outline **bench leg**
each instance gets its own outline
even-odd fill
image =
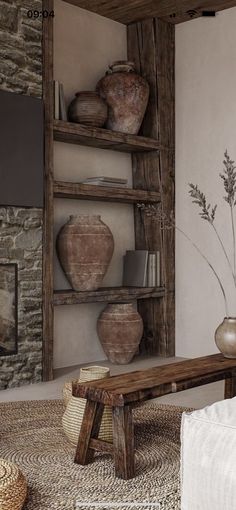
[[[225,379],[225,399],[232,398],[236,396],[236,377],[235,373],[232,373],[232,376],[229,378]]]
[[[98,436],[104,408],[104,405],[94,401],[87,400],[80,432],[75,458],[75,463],[85,465],[92,461],[95,452],[94,449],[90,449],[89,446],[90,441],[93,437],[95,440]]]
[[[112,407],[113,421],[113,437],[114,457],[116,476],[123,479],[127,480],[134,477],[134,432],[132,414],[132,410],[130,406],[123,407]]]

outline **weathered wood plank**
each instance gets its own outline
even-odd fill
[[[58,198],[80,199],[87,200],[93,200],[125,203],[134,204],[139,202],[146,203],[158,203],[160,200],[160,194],[156,192],[142,190],[138,190],[130,188],[120,188],[104,186],[84,184],[71,182],[54,181],[54,196]]]
[[[113,439],[114,457],[116,476],[126,480],[132,478],[134,475],[134,431],[132,415],[132,410],[128,405],[124,408],[120,407],[113,407],[112,411],[113,425]]]
[[[172,23],[178,23],[192,19],[192,13],[187,11],[196,11],[193,17],[198,17],[202,15],[202,10],[210,10],[217,11],[222,10],[236,6],[236,0],[204,0],[201,2],[197,0],[173,0],[130,0],[126,2],[122,0],[64,0],[65,2],[73,4],[101,15],[122,23],[127,24],[133,23],[148,18],[157,17],[161,18],[163,17]]]
[[[135,371],[130,373],[114,376],[103,380],[77,384],[73,384],[73,395],[103,402],[104,404],[122,406],[126,404],[145,400],[173,392],[182,390],[220,380],[229,378],[233,370],[236,371],[236,360],[224,358],[221,353],[216,355],[208,356],[152,368],[141,371]],[[233,387],[228,381],[228,395],[232,394],[235,389],[233,380]]]
[[[55,306],[64,305],[69,305],[83,303],[106,302],[122,302],[127,300],[146,299],[155,297],[155,298],[159,297],[160,298],[165,294],[165,290],[161,287],[160,288],[134,287],[110,287],[108,288],[102,288],[95,291],[84,291],[78,292],[70,290],[55,291],[53,301]]]
[[[160,211],[168,215],[175,210],[174,170],[175,116],[174,109],[174,84],[175,62],[174,26],[155,18],[128,26],[128,58],[135,61],[137,70],[147,79],[150,85],[150,100],[141,130],[142,134],[158,139],[161,145],[169,148],[169,150],[161,149],[161,151],[145,154],[136,154],[132,155],[133,165],[133,177],[134,187],[140,189],[148,189],[161,193]],[[135,209],[135,231],[136,249],[159,250],[161,254],[161,266],[162,284],[166,289],[166,295],[162,301],[156,300],[139,302],[138,307],[144,322],[144,334],[140,348],[141,352],[166,356],[173,356],[175,352],[175,301],[174,296],[175,274],[175,240],[174,231],[162,231],[157,221],[139,209]]]
[[[138,151],[142,152],[155,150],[159,150],[161,146],[157,140],[144,136],[126,134],[112,131],[102,128],[87,126],[79,124],[60,121],[54,121],[54,140],[62,142],[76,144],[94,147],[104,149],[108,149],[123,152],[131,152]]]
[[[44,218],[43,241],[43,381],[53,380],[53,215],[53,119],[54,104],[53,93],[53,18],[49,17],[43,21],[43,90],[44,112],[45,152],[44,177]],[[43,9],[47,11],[53,11],[54,0],[43,0]]]
[[[100,403],[89,401],[87,401],[85,409],[79,437],[78,442],[75,458],[75,463],[85,465],[92,461],[95,452],[94,449],[89,447],[90,441],[92,438],[97,439],[99,433],[104,407],[104,405]]]
[[[106,453],[113,454],[113,444],[107,442],[99,439],[97,439],[91,438],[89,444],[89,448],[94,449],[94,450]]]

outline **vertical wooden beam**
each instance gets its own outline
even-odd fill
[[[45,138],[44,151],[44,217],[43,246],[43,381],[53,380],[53,118],[54,114],[53,95],[53,17],[49,16],[43,20],[43,90],[44,112],[44,134]],[[43,0],[43,10],[51,12],[54,4],[53,0]]]
[[[133,155],[133,182],[135,188],[157,191],[161,192],[161,211],[168,215],[174,211],[175,203],[174,178],[175,111],[175,86],[174,82],[175,70],[175,26],[157,18],[153,18],[129,25],[127,29],[128,43],[128,58],[135,62],[137,70],[148,80],[150,87],[150,100],[140,133],[157,139],[166,147],[159,152],[137,153]],[[175,238],[174,231],[170,230],[165,231],[161,230],[158,222],[136,209],[135,214],[136,249],[161,250],[161,263],[162,285],[166,287],[165,298],[139,301],[138,306],[144,321],[144,335],[141,345],[141,352],[166,356],[173,356],[175,352],[175,302],[174,293],[175,271]]]

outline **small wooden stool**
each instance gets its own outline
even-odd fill
[[[92,461],[95,451],[111,453],[114,457],[116,476],[125,479],[129,479],[135,476],[134,459],[134,432],[132,416],[132,407],[144,401],[164,395],[225,379],[225,398],[230,398],[236,396],[236,359],[225,359],[222,354],[199,358],[193,359],[120,375],[97,381],[73,384],[73,396],[87,399],[86,405],[75,458],[76,463],[85,465]],[[102,417],[104,405],[110,405],[112,409],[113,431],[113,444],[98,439],[98,435]]]

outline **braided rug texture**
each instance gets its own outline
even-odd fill
[[[32,401],[0,404],[0,457],[16,463],[25,475],[28,483],[28,497],[23,510],[65,510],[84,509],[75,505],[75,501],[111,503],[109,510],[119,509],[117,503],[138,501],[143,503],[148,502],[160,504],[160,510],[180,510],[179,471],[180,445],[180,431],[181,415],[185,408],[152,404],[146,404],[134,410],[136,445],[135,459],[136,465],[136,477],[128,481],[121,480],[115,477],[113,461],[110,455],[97,453],[93,462],[85,467],[74,464],[75,447],[69,443],[63,432],[61,421],[64,410],[63,403],[57,399],[53,401]],[[152,507],[148,504],[143,507],[136,506],[135,510],[148,510]],[[133,508],[126,506],[126,510]],[[95,506],[88,509],[94,510]],[[111,505],[115,502],[116,506]]]

